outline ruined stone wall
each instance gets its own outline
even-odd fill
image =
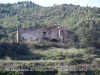
[[[64,31],[64,37],[63,35],[64,41],[62,42],[68,43],[68,37],[69,39],[68,35],[69,35],[67,30]]]
[[[18,37],[19,39],[17,40],[22,41],[29,41],[31,39],[41,38],[42,36],[42,32],[41,34],[42,30],[42,29],[33,30],[29,29],[22,29],[18,30]]]
[[[72,39],[74,38],[73,33],[72,33],[65,29],[58,27],[60,28],[53,26],[55,27],[51,26],[53,27],[48,27],[32,30],[34,29],[19,29],[17,32],[17,40],[18,42],[23,41],[35,42],[36,41],[43,41],[43,38],[47,38],[49,41],[53,39],[57,39],[55,40],[67,43],[69,38]]]
[[[60,40],[59,33],[59,29],[52,29],[50,38],[53,39],[55,39]]]
[[[22,29],[18,30],[18,41],[27,41],[31,39],[37,39],[38,37],[39,40],[43,38],[43,32],[47,33],[45,34],[45,38],[46,37],[51,40],[51,39],[55,39],[60,40],[59,35],[59,30],[57,29],[52,29],[48,30],[47,28],[39,28],[41,29],[33,30],[28,29],[24,30]]]
[[[74,42],[74,33],[69,33],[69,39],[73,40]]]

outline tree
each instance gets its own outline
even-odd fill
[[[80,42],[81,43],[83,43],[87,45],[88,46],[96,46],[94,45],[98,42],[100,35],[100,20],[96,19],[83,19],[85,20],[81,20],[78,24],[76,32],[79,36]]]

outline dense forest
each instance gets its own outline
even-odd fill
[[[0,2],[0,59],[3,60],[39,60],[43,59],[48,60],[69,60],[67,61],[66,61],[68,65],[74,65],[77,67],[83,67],[78,64],[92,64],[91,66],[95,65],[94,66],[96,67],[92,68],[90,66],[90,72],[68,72],[68,74],[63,73],[61,74],[59,73],[58,75],[67,75],[76,73],[75,75],[84,75],[99,75],[100,73],[100,69],[98,68],[100,61],[100,8],[98,7],[91,7],[87,5],[86,7],[83,7],[79,5],[68,4],[56,5],[49,7],[45,7],[38,5],[33,2],[29,1],[22,1],[24,2],[19,2],[11,4],[12,3],[2,4]],[[58,24],[65,25],[67,28],[75,33],[74,37],[75,35],[74,41],[70,41],[68,44],[64,44],[58,43],[60,44],[49,42],[50,43],[36,44],[32,44],[20,42],[18,44],[16,41],[16,33],[17,29],[24,28],[39,28],[44,27],[51,24]],[[2,74],[6,75],[10,75],[10,73],[14,74],[15,75],[22,75],[16,72],[2,72]],[[39,65],[39,66],[42,64],[36,64],[38,63],[32,64],[32,63],[27,66],[32,65],[31,67]],[[47,62],[46,65],[47,67],[48,63],[50,67],[54,67],[54,63],[53,65]],[[48,75],[47,74],[42,73],[36,75]],[[4,68],[3,66],[7,64],[3,64],[3,65],[0,63],[0,67],[2,65],[2,66]],[[65,63],[60,63],[56,62],[59,63],[56,65],[60,65]],[[73,50],[73,52],[72,52],[69,50]],[[73,49],[70,47],[74,47]],[[52,54],[55,53],[54,55]]]
[[[71,30],[77,35],[78,39],[75,40],[79,40],[82,43],[86,43],[87,39],[89,42],[87,43],[90,45],[89,43],[90,42],[92,47],[94,44],[92,43],[96,43],[99,39],[100,34],[98,33],[99,31],[100,25],[100,8],[96,7],[92,7],[86,6],[88,7],[84,7],[77,5],[69,4],[55,5],[51,7],[45,7],[38,5],[33,2],[29,1],[25,1],[21,2],[18,2],[13,4],[7,3],[9,4],[0,4],[0,38],[1,42],[9,42],[16,41],[16,30],[22,28],[38,28],[52,24],[59,24],[64,25]],[[95,37],[91,38],[89,38],[93,36]],[[93,40],[91,42],[89,40]],[[80,32],[82,33],[79,33]],[[89,34],[91,35],[88,35]]]

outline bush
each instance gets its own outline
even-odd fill
[[[85,60],[84,60],[80,58],[75,58],[71,60],[70,63],[71,65],[75,65],[85,63]]]
[[[19,55],[29,55],[30,54],[30,50],[29,52],[27,44],[21,43],[0,43],[0,58],[2,59],[6,59],[4,58],[8,57],[12,59],[16,59]]]
[[[67,57],[70,58],[76,58],[74,57],[82,58],[83,56],[84,55],[79,53],[77,54],[71,53],[73,54],[68,54]]]
[[[93,57],[88,57],[85,61],[85,63],[90,64],[91,64],[94,59]]]
[[[88,47],[86,51],[86,53],[88,53],[91,54],[89,53],[93,54],[95,49],[95,47]]]
[[[100,54],[100,50],[95,48],[96,47],[88,47],[86,51],[86,53],[95,54],[99,55]]]

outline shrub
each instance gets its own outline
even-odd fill
[[[86,53],[95,54],[100,55],[100,50],[95,48],[96,47],[88,47],[86,51]]]
[[[82,58],[83,56],[84,55],[79,53],[77,54],[71,53],[73,54],[68,54],[67,57],[72,58],[79,57],[77,58]]]
[[[90,64],[91,64],[94,59],[93,57],[88,57],[85,61],[85,63]]]
[[[86,51],[86,53],[90,53],[93,54],[95,50],[95,47],[88,47]]]
[[[83,54],[79,54],[81,53],[75,55],[75,57],[77,57],[82,58],[83,56]]]
[[[71,60],[70,63],[71,65],[75,65],[85,63],[85,60],[84,60],[80,58],[75,58]]]

